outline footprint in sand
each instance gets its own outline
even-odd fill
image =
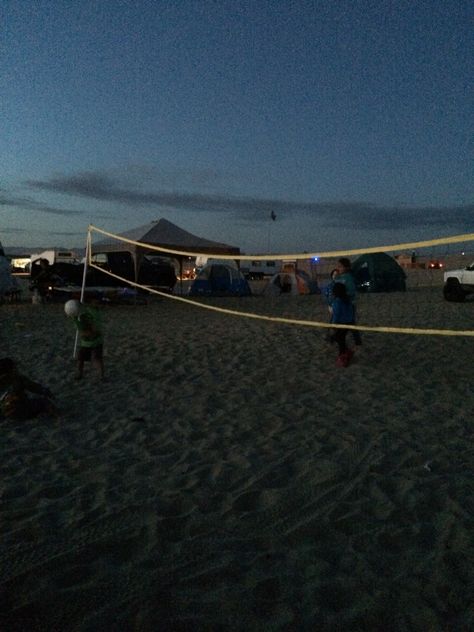
[[[233,503],[232,506],[233,510],[248,512],[258,511],[267,508],[276,503],[278,494],[268,489],[251,491],[242,493]]]

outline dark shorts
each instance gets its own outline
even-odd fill
[[[102,344],[95,347],[80,347],[78,354],[78,360],[81,361],[102,360],[103,354],[103,346]]]

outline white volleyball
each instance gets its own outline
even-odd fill
[[[74,300],[69,300],[65,303],[64,308],[65,314],[69,317],[74,317],[78,316],[80,309],[80,302],[77,300],[72,299]]]

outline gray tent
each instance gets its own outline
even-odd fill
[[[209,240],[192,234],[165,219],[161,218],[148,224],[120,233],[119,236],[133,241],[144,243],[143,247],[117,240],[96,242],[92,247],[92,254],[105,253],[129,252],[133,259],[136,281],[138,277],[138,273],[144,256],[152,254],[163,256],[169,256],[177,259],[180,265],[181,278],[183,258],[187,255],[176,255],[147,248],[146,244],[177,250],[214,255],[236,255],[236,259],[240,253],[240,248],[226,244]]]

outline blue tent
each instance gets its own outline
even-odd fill
[[[251,295],[250,287],[247,281],[237,267],[226,263],[222,263],[210,262],[202,268],[194,280],[188,293],[192,296],[246,296]]]

